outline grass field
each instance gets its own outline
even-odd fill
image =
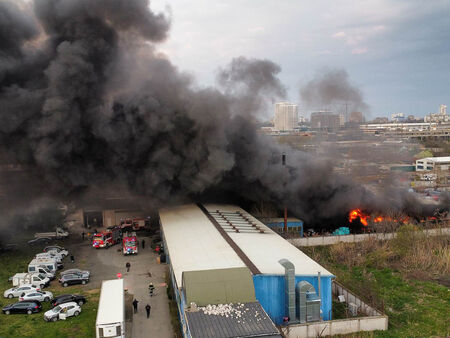
[[[448,287],[441,284],[437,281],[442,277],[449,277],[448,263],[449,238],[433,238],[429,239],[419,236],[415,239],[408,241],[404,239],[398,242],[344,243],[333,246],[302,248],[302,250],[327,268],[336,275],[338,281],[368,302],[383,310],[389,317],[389,330],[370,333],[359,333],[347,337],[450,337],[450,292]],[[416,256],[418,252],[431,257],[424,257]],[[410,255],[414,255],[415,259],[411,259]],[[429,248],[428,253],[423,247]],[[408,246],[405,251],[405,242]]]
[[[77,317],[69,317],[66,321],[61,320],[56,322],[45,322],[43,318],[43,313],[51,308],[50,303],[43,302],[43,310],[39,313],[30,315],[22,314],[6,315],[0,313],[0,338],[13,337],[56,337],[60,338],[79,337],[95,337],[95,323],[99,297],[99,290],[84,291],[84,287],[79,286],[62,288],[56,279],[44,290],[53,292],[54,296],[64,294],[75,293],[84,295],[87,299],[87,303],[83,305],[81,314]],[[13,286],[7,279],[18,272],[26,272],[28,263],[35,253],[40,251],[40,247],[34,248],[27,247],[24,251],[13,251],[0,254],[0,307],[18,301],[18,298],[11,299],[3,298],[3,291]]]

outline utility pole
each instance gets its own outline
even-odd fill
[[[286,236],[287,234],[287,208],[285,204],[284,211],[284,232]],[[286,154],[284,153],[282,153],[282,166],[285,167],[286,165]],[[287,184],[286,179],[286,175],[284,179],[285,181],[285,185]],[[285,169],[284,172],[286,171]],[[285,173],[284,174],[285,176]]]

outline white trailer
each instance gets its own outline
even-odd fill
[[[13,286],[19,286],[23,284],[28,284],[39,285],[41,289],[50,283],[50,279],[43,274],[37,273],[16,273],[12,278]]]
[[[35,233],[35,238],[65,238],[69,236],[69,233],[63,229],[59,227],[57,227],[54,232],[49,232]]]
[[[96,338],[117,337],[121,337],[125,338],[125,311],[124,288],[123,279],[118,279],[116,280],[111,280],[103,281],[101,291],[96,322]]]

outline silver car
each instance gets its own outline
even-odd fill
[[[69,269],[62,272],[61,271],[61,276],[65,275],[66,274],[74,274],[82,276],[80,277],[90,278],[90,271],[77,269]]]
[[[9,289],[4,292],[4,297],[7,298],[19,297],[26,293],[33,291],[40,291],[40,289],[38,286],[29,284],[23,284],[23,285]]]
[[[53,293],[48,291],[31,291],[20,297],[19,298],[20,301],[27,301],[36,300],[42,302],[48,302],[53,299]]]
[[[57,321],[59,318],[61,314],[63,314],[67,317],[74,316],[78,316],[81,312],[81,308],[77,303],[73,302],[68,302],[70,303],[64,303],[59,305],[44,313],[44,320],[47,321]]]

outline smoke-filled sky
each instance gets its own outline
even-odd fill
[[[334,217],[356,207],[379,211],[389,208],[409,212],[420,212],[420,204],[400,191],[378,198],[348,178],[334,174],[331,163],[277,144],[271,139],[257,133],[256,119],[276,101],[286,97],[286,89],[279,77],[282,68],[272,60],[237,55],[220,66],[215,74],[215,85],[198,87],[193,76],[184,72],[158,51],[160,43],[168,37],[173,16],[152,11],[147,0],[37,0],[30,2],[0,0],[0,152],[3,163],[19,163],[25,168],[24,177],[13,181],[3,177],[10,172],[2,172],[3,193],[8,190],[10,201],[38,198],[45,194],[68,200],[77,197],[89,190],[124,186],[154,206],[180,202],[204,200],[208,197],[234,196],[232,200],[267,201],[286,206],[295,214],[307,220]],[[303,87],[302,96],[325,102],[349,96],[357,104],[365,104],[358,89],[351,84],[344,69],[320,73]],[[281,155],[285,151],[288,155],[287,166],[281,166]],[[335,86],[342,79],[343,86]],[[212,54],[206,48],[204,54]]]
[[[418,116],[437,111],[440,103],[450,105],[450,61],[450,2],[446,0],[422,1],[418,0],[308,1],[231,0],[227,1],[185,0],[153,0],[152,7],[163,10],[169,3],[173,17],[170,39],[161,46],[177,65],[196,74],[199,83],[214,83],[214,71],[237,54],[258,58],[268,58],[281,66],[280,78],[288,87],[288,99],[299,103],[302,111],[307,109],[299,96],[299,87],[312,80],[322,68],[345,69],[351,79],[363,93],[371,111],[371,116],[386,116],[394,111]]]

